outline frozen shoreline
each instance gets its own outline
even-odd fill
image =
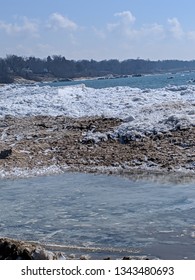
[[[62,173],[66,171],[74,171],[113,174],[131,177],[135,179],[146,178],[154,180],[162,179],[171,180],[189,180],[195,178],[195,169],[194,164],[195,160],[194,149],[195,129],[193,126],[163,133],[159,135],[152,134],[134,139],[128,138],[121,142],[121,135],[113,137],[115,129],[123,124],[123,120],[111,118],[92,117],[75,119],[62,116],[53,117],[49,116],[21,117],[17,118],[8,116],[1,120],[2,125],[0,129],[1,133],[0,148],[1,155],[0,164],[0,178],[6,178],[11,177],[13,178]],[[90,132],[93,137],[89,137]],[[9,152],[6,156],[6,151]]]
[[[193,177],[195,173],[195,156],[194,152],[195,126],[195,103],[194,99],[195,85],[176,86],[154,89],[147,89],[131,88],[126,86],[97,89],[87,87],[83,84],[73,86],[59,87],[32,85],[24,85],[14,84],[0,87],[0,97],[1,101],[0,112],[0,154],[0,177],[32,176],[64,172],[68,170],[117,174],[131,174],[136,177],[143,176],[149,177],[157,175],[176,177]]]

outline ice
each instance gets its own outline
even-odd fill
[[[6,178],[26,178],[30,177],[46,175],[55,174],[59,174],[69,170],[69,166],[67,165],[60,166],[54,165],[49,165],[51,166],[47,166],[40,168],[35,168],[31,169],[27,168],[26,169],[22,168],[13,168],[13,169],[8,171],[1,169],[0,172],[0,177],[1,179]]]
[[[195,85],[181,86],[174,86],[158,89],[143,89],[126,87],[117,87],[97,89],[87,87],[83,84],[78,85],[59,87],[33,85],[29,86],[21,85],[8,85],[0,88],[0,117],[7,115],[21,116],[42,115],[52,115],[50,116],[64,115],[75,118],[90,116],[99,116],[119,118],[124,120],[124,122],[115,133],[130,133],[134,130],[134,134],[154,131],[164,131],[173,129],[177,126],[186,126],[195,125]]]

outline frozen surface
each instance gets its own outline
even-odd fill
[[[13,179],[23,177],[21,178],[26,178],[35,176],[39,176],[53,174],[58,174],[63,173],[69,169],[70,168],[66,165],[61,166],[53,165],[49,165],[51,166],[41,167],[43,168],[38,167],[32,168],[34,169],[24,168],[12,168],[12,169],[8,171],[4,170],[5,169],[0,170],[0,179],[11,178]]]
[[[158,89],[144,89],[125,87],[117,87],[97,89],[87,87],[83,84],[73,86],[59,87],[41,86],[35,85],[31,86],[9,85],[0,88],[0,116],[11,115],[19,116],[28,115],[50,115],[54,116],[59,115],[64,115],[72,117],[97,116],[114,117],[123,119],[125,122],[119,129],[123,131],[130,131],[135,130],[139,132],[151,131],[155,130],[160,131],[165,131],[180,126],[184,126],[195,125],[195,86],[191,85],[183,86],[174,86]]]

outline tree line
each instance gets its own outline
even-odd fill
[[[155,61],[140,59],[129,59],[122,61],[115,59],[96,61],[92,59],[90,60],[68,60],[63,56],[57,55],[49,56],[43,59],[34,57],[25,57],[14,55],[7,55],[6,58],[0,58],[0,83],[12,83],[16,77],[20,77],[36,81],[41,81],[45,79],[62,79],[66,80],[81,77],[99,77],[109,75],[115,76],[148,74],[170,72],[195,70],[195,60],[188,61],[174,60],[161,60]]]

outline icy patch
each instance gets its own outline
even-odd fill
[[[161,131],[165,131],[179,127],[187,127],[195,124],[195,86],[192,85],[175,87],[169,87],[158,89],[142,90],[138,88],[121,87],[98,89],[88,88],[83,84],[74,86],[60,87],[41,86],[36,85],[30,86],[12,85],[8,85],[0,88],[0,117],[7,115],[21,116],[44,115],[52,115],[50,116],[64,115],[75,118],[91,116],[99,116],[119,118],[125,120],[116,132],[121,135],[126,134],[132,135],[143,134],[146,132]]]
[[[0,170],[0,178],[26,178],[30,177],[46,175],[55,174],[59,174],[64,172],[68,170],[70,168],[66,165],[60,166],[52,165],[47,167],[42,167],[30,169],[26,168],[14,168],[8,171],[4,170]]]

